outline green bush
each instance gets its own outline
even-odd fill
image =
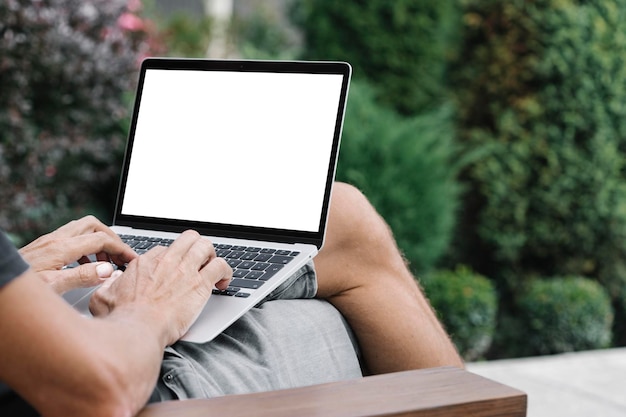
[[[626,238],[626,190],[624,156],[626,145],[626,69],[623,58],[626,53],[626,34],[623,23],[626,16],[626,3],[615,0],[578,1],[574,0],[510,1],[463,0],[463,51],[454,69],[454,88],[459,104],[459,129],[464,147],[485,152],[464,174],[469,190],[464,202],[464,222],[471,230],[459,230],[459,241],[465,241],[460,262],[470,262],[477,270],[494,277],[512,277],[503,286],[514,292],[515,282],[537,274],[544,276],[572,274],[597,277],[616,296],[626,284]]]
[[[427,274],[422,281],[426,295],[429,299],[438,316],[448,332],[460,353],[465,360],[475,360],[482,357],[490,347],[493,337],[496,324],[497,304],[497,296],[495,288],[490,280],[473,272],[466,267],[458,267],[454,270],[442,270],[431,274]]]
[[[582,350],[604,348],[610,345],[613,314],[610,300],[606,292],[597,282],[581,277],[566,277],[531,281],[518,302],[521,330],[518,341],[522,352],[532,355],[541,355]]]
[[[328,59],[345,60],[351,63],[357,77],[367,79],[374,87],[379,100],[403,114],[415,114],[428,109],[436,108],[446,101],[445,92],[447,69],[446,63],[458,29],[456,2],[433,0],[370,0],[366,2],[354,0],[300,0],[295,3],[293,15],[295,23],[302,28],[305,40],[304,59]]]
[[[161,18],[159,34],[165,45],[167,55],[191,58],[204,58],[211,39],[212,21],[209,16],[203,16],[199,18],[181,13],[177,13],[168,18]]]
[[[376,103],[371,88],[362,82],[354,81],[351,86],[346,113],[336,179],[350,183],[360,188],[390,225],[401,249],[410,262],[414,270],[422,272],[432,268],[448,247],[454,223],[459,195],[459,188],[455,178],[454,153],[452,122],[452,111],[442,108],[419,117],[405,118]]]
[[[0,130],[0,199],[2,203],[0,226],[25,240],[47,231],[61,223],[88,212],[105,202],[111,209],[115,198],[114,180],[119,172],[126,132],[130,101],[128,95],[134,88],[136,70],[140,56],[148,51],[144,22],[128,9],[126,0],[46,0],[34,2],[22,0],[0,1]]]

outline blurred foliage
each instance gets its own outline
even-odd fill
[[[579,275],[594,277],[604,284],[614,299],[626,286],[626,191],[624,157],[626,146],[626,28],[623,24],[626,14],[626,3],[619,1],[593,1],[555,0],[502,2],[479,0],[463,0],[463,39],[453,79],[460,115],[459,133],[464,146],[470,149],[482,148],[487,152],[465,172],[463,178],[472,191],[466,195],[463,226],[459,231],[460,261],[470,262],[478,270],[499,280],[499,285],[511,302],[520,281],[534,276]]]
[[[212,21],[211,17],[205,16],[197,17],[182,13],[179,13],[167,18],[161,18],[160,23],[159,34],[165,46],[165,51],[167,55],[191,58],[204,58],[211,39]]]
[[[300,45],[297,34],[287,21],[272,4],[267,4],[263,2],[258,2],[247,5],[246,9],[251,8],[246,13],[234,14],[226,30],[228,48],[232,48],[232,57],[248,59],[294,59],[298,56]],[[215,25],[212,17],[205,15],[194,15],[184,12],[176,12],[170,15],[163,15],[155,10],[151,10],[149,14],[154,15],[159,27],[159,38],[165,46],[165,55],[192,58],[205,58],[208,50],[214,35],[213,30]]]
[[[434,0],[371,0],[367,1],[301,0],[294,3],[291,16],[303,30],[306,46],[303,50],[304,59],[343,60],[350,62],[357,77],[364,77],[374,86],[378,100],[405,115],[411,115],[436,108],[445,103],[447,80],[447,59],[453,51],[457,37],[457,9],[454,2]]]
[[[351,87],[345,119],[338,165],[337,179],[359,187],[390,225],[401,249],[415,271],[425,271],[432,268],[448,247],[454,225],[460,189],[456,181],[454,134],[451,121],[453,114],[449,108],[442,108],[414,117],[404,117],[377,103],[372,90],[366,82],[354,80]]]
[[[150,51],[142,21],[128,9],[126,0],[49,0],[34,2],[23,0],[5,0],[0,3],[0,176],[1,226],[23,241],[43,233],[68,220],[90,212],[102,215],[97,209],[106,203],[112,209],[115,193],[113,187],[121,161],[129,112],[129,92],[134,89],[135,73],[140,56]]]
[[[589,279],[580,277],[557,278],[533,280],[521,294],[519,302],[518,328],[517,339],[510,345],[518,347],[517,355],[541,355],[574,351],[604,348],[610,346],[613,313],[609,296],[601,285]]]
[[[287,19],[281,16],[278,10],[263,2],[258,2],[254,10],[244,15],[235,17],[231,25],[231,35],[234,39],[238,50],[242,57],[248,59],[295,59],[300,53],[301,46],[298,34]]]
[[[464,360],[470,361],[482,358],[491,345],[495,331],[498,300],[496,289],[489,279],[473,272],[468,267],[460,266],[453,270],[441,270],[422,276],[421,281],[426,295]]]

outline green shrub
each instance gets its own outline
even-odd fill
[[[438,316],[448,332],[460,353],[465,360],[475,360],[482,357],[490,347],[493,337],[496,324],[497,304],[497,295],[493,284],[486,278],[473,272],[466,267],[458,267],[454,270],[442,270],[425,276],[422,281],[425,292]]]
[[[446,62],[458,28],[456,2],[433,0],[370,0],[366,2],[354,0],[301,0],[294,3],[294,20],[303,30],[305,42],[304,58],[345,60],[351,63],[357,77],[366,79],[374,87],[379,100],[403,114],[415,114],[428,109],[436,108],[444,102],[447,70]]]
[[[177,13],[168,18],[161,18],[162,22],[160,25],[159,33],[165,45],[167,55],[191,58],[204,58],[211,39],[212,22],[209,16],[203,16],[199,18],[182,13]]]
[[[351,183],[360,188],[390,225],[401,249],[410,262],[414,270],[422,272],[431,268],[443,254],[448,246],[453,228],[459,194],[459,188],[455,178],[457,170],[453,161],[455,149],[453,145],[452,114],[449,109],[440,109],[418,117],[404,118],[376,103],[371,89],[362,82],[354,81],[351,86],[347,108],[338,165],[337,179]]]
[[[510,1],[463,0],[463,48],[454,71],[454,90],[458,97],[462,143],[470,149],[482,148],[485,154],[464,173],[469,190],[464,203],[465,223],[472,231],[461,230],[465,257],[457,260],[468,262],[478,270],[494,277],[511,276],[511,281],[502,284],[514,292],[515,282],[534,275],[550,276],[571,274],[597,277],[616,296],[626,284],[624,257],[626,247],[626,190],[624,156],[626,146],[626,69],[622,59],[626,53],[626,34],[623,23],[626,16],[626,3],[614,0],[578,1],[574,0]]]
[[[136,70],[140,56],[149,50],[143,21],[129,10],[125,0],[46,0],[34,2],[22,0],[0,1],[0,141],[0,199],[2,203],[0,226],[25,240],[47,231],[59,224],[77,216],[93,211],[93,207],[104,202],[112,208],[115,195],[115,178],[119,172],[126,132],[130,101],[127,96],[134,88]]]
[[[522,345],[522,351],[532,355],[541,355],[573,351],[603,348],[609,346],[611,339],[611,329],[613,321],[613,312],[610,300],[606,292],[597,282],[581,277],[565,277],[531,281],[518,302],[520,323],[523,329],[519,334],[518,344]]]

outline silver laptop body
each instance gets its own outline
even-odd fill
[[[244,258],[254,257],[256,252],[272,254],[263,258],[262,266],[269,264],[265,271],[255,271],[247,275],[269,274],[270,278],[258,278],[260,284],[239,276],[232,281],[239,284],[226,293],[215,291],[202,312],[183,340],[201,343],[211,340],[314,257],[323,244],[351,72],[350,65],[341,62],[223,60],[149,58],[142,63],[127,147],[124,159],[112,230],[128,239],[142,236],[165,242],[187,229],[193,229],[210,239],[231,265],[236,265],[231,248],[242,249]],[[80,311],[87,315],[91,289],[71,291],[64,298]]]

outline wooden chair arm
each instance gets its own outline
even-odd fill
[[[286,417],[317,416],[323,417],[374,416],[418,416],[475,417],[504,416],[519,417],[526,416],[527,404],[527,395],[518,390],[457,368],[444,367],[430,369],[401,372],[306,387],[259,393],[227,396],[210,399],[199,399],[167,402],[148,405],[137,417],[199,417],[216,416],[241,417],[258,416]]]

